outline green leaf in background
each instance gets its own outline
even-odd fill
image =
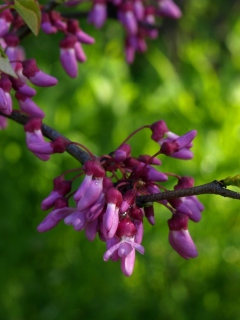
[[[239,187],[240,189],[240,174],[238,174],[233,177],[227,177],[226,179],[222,180],[222,181],[225,187],[226,186],[230,186],[228,185]]]
[[[4,72],[4,73],[9,75],[15,78],[17,78],[17,77],[9,61],[8,57],[1,57],[0,55],[0,71]]]
[[[38,3],[33,0],[14,0],[14,8],[21,16],[27,25],[31,30],[35,36],[38,34],[40,26],[41,18],[41,12]]]

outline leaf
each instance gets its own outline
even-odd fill
[[[33,0],[14,0],[14,8],[19,14],[23,19],[27,25],[31,30],[36,37],[39,31],[41,20],[41,12],[38,3]]]
[[[240,174],[235,175],[237,176],[232,177],[228,177],[224,179],[221,181],[224,185],[225,186],[230,186],[228,185],[239,187],[240,189]]]
[[[10,63],[8,57],[0,57],[0,71],[1,71],[15,78],[17,78],[17,76]]]

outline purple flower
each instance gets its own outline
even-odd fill
[[[45,116],[45,114],[36,104],[29,96],[23,94],[18,91],[17,91],[15,95],[19,103],[19,105],[22,111],[26,112],[29,116],[34,117],[44,118]]]
[[[118,12],[118,17],[126,29],[128,35],[136,35],[138,30],[138,26],[136,18],[134,12],[134,8],[132,3],[128,2],[124,3],[122,3]]]
[[[103,233],[106,239],[112,238],[115,234],[117,230],[119,221],[119,214],[118,216],[120,206],[121,206],[122,201],[122,197],[121,193],[115,188],[113,187],[109,189],[108,188],[106,195],[106,200],[107,206],[106,211],[103,216]]]
[[[188,217],[187,215],[176,212],[177,213],[173,214],[172,218],[168,220],[169,230],[170,228],[169,237],[169,242],[175,251],[184,258],[186,259],[193,258],[197,257],[198,253],[195,245],[191,237],[187,228],[188,226]]]
[[[1,37],[5,36],[8,32],[12,21],[13,21],[13,16],[10,10],[8,9],[6,9],[0,13],[0,37]]]
[[[55,204],[56,200],[60,198],[70,192],[72,183],[73,182],[69,180],[65,180],[63,176],[62,175],[58,177],[57,177],[53,180],[54,186],[53,190],[49,195],[49,196],[45,198],[42,202],[41,207],[42,210],[47,210],[53,206]]]
[[[42,122],[41,118],[30,118],[27,123],[27,124],[24,125],[24,129],[26,133],[26,140],[27,146],[30,144],[40,144],[44,142],[44,138],[41,129]],[[50,156],[47,154],[41,154],[34,152],[33,152],[37,157],[44,161],[45,161],[49,160]]]
[[[180,18],[182,14],[181,11],[177,5],[171,0],[158,0],[158,9],[159,7],[158,13],[162,16],[166,16],[174,19],[178,19]]]
[[[135,250],[136,250],[142,254],[144,254],[144,250],[143,246],[138,243],[134,242],[134,237],[130,237],[124,236],[120,238],[115,238],[116,244],[111,244],[114,243],[112,240],[113,239],[107,240],[107,245],[108,250],[105,253],[103,257],[104,261],[108,261],[110,257],[111,259],[112,257],[115,262],[119,257],[121,260],[121,268],[124,275],[129,276],[132,274],[135,262]],[[110,247],[108,243],[113,246]]]
[[[192,159],[193,155],[193,154],[190,150],[190,149],[193,145],[192,146],[192,141],[195,137],[197,133],[197,131],[196,130],[192,130],[181,136],[180,137],[170,131],[166,133],[167,137],[159,140],[158,143],[159,143],[161,147],[160,151],[164,154],[172,157],[187,160]]]
[[[76,55],[75,50],[75,45],[77,41],[76,37],[71,35],[67,35],[60,43],[60,59],[62,66],[68,75],[73,78],[77,77],[78,73],[78,67]]]
[[[43,87],[47,87],[56,85],[58,81],[57,80],[57,79],[41,71],[38,67],[36,63],[35,59],[27,59],[29,60],[24,60],[22,63],[23,67],[23,71],[22,72],[24,76],[30,80],[30,82],[37,86]]]
[[[104,24],[107,17],[107,10],[106,1],[104,0],[94,0],[93,7],[89,14],[88,18],[88,22],[92,24],[97,28],[101,28]]]

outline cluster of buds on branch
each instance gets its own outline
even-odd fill
[[[135,259],[135,249],[143,255],[144,249],[142,245],[143,231],[143,223],[146,218],[151,225],[155,224],[154,210],[153,203],[147,203],[143,207],[138,204],[137,196],[160,193],[167,190],[164,185],[169,176],[174,177],[177,181],[175,189],[189,188],[195,183],[192,177],[181,177],[177,174],[158,171],[155,166],[159,167],[163,163],[156,157],[162,154],[168,156],[185,160],[192,158],[192,141],[197,133],[194,129],[180,137],[170,131],[163,120],[142,127],[135,131],[111,154],[96,157],[89,152],[90,159],[79,169],[77,175],[70,180],[65,180],[64,174],[54,179],[54,189],[42,203],[41,208],[44,210],[53,209],[41,223],[38,227],[38,232],[44,232],[54,228],[62,219],[66,225],[72,225],[76,231],[84,230],[88,240],[93,241],[98,233],[100,239],[105,242],[107,249],[103,257],[105,261],[110,259],[114,261],[121,260],[121,269],[126,276],[130,276],[133,271]],[[173,248],[185,259],[197,257],[197,250],[188,231],[188,220],[199,222],[204,207],[195,195],[176,199],[160,201],[158,202],[167,208],[173,216],[168,220],[169,230],[169,241]],[[135,158],[131,154],[131,146],[126,143],[129,137],[146,127],[152,131],[151,138],[159,144],[160,150],[154,155],[141,155]],[[84,177],[78,189],[72,191],[72,181],[84,175]],[[76,208],[68,205],[71,196],[75,200]]]
[[[70,77],[75,78],[78,74],[78,62],[86,62],[86,57],[82,45],[85,44],[93,44],[95,40],[80,28],[78,19],[69,18],[47,6],[38,6],[35,2],[28,7],[26,3],[19,1],[13,3],[6,1],[6,4],[0,7],[0,52],[2,56],[8,58],[12,69],[5,71],[6,67],[0,64],[0,112],[6,115],[10,115],[12,111],[12,106],[11,89],[15,90],[15,96],[19,104],[21,111],[31,117],[37,117],[42,118],[46,115],[35,103],[32,99],[37,91],[29,86],[29,82],[37,86],[52,86],[57,83],[57,79],[46,74],[39,69],[34,59],[27,59],[24,50],[20,45],[22,36],[20,31],[26,27],[26,22],[32,23],[31,19],[26,19],[26,13],[22,15],[25,4],[28,11],[33,8],[33,14],[40,17],[39,25],[41,30],[47,34],[54,34],[61,31],[63,38],[60,42],[60,61],[65,71]],[[156,23],[157,19],[165,16],[176,19],[181,16],[181,11],[172,0],[159,0],[155,3],[146,3],[140,0],[130,0],[126,1],[120,0],[95,0],[89,2],[88,22],[93,24],[97,28],[101,28],[108,18],[116,18],[123,26],[126,34],[125,49],[126,60],[130,63],[134,60],[135,52],[145,52],[147,49],[145,38],[150,38],[154,39],[158,37],[158,29]],[[0,129],[6,128],[7,124],[5,117],[0,116]],[[64,3],[69,6],[78,4],[82,1],[68,1]]]

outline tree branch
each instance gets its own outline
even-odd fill
[[[230,190],[226,189],[222,181],[213,180],[212,182],[195,187],[182,189],[163,192],[156,194],[146,195],[142,196],[138,196],[136,202],[138,207],[143,207],[145,203],[150,202],[158,202],[158,201],[184,197],[189,196],[205,194],[216,194],[221,196],[230,198],[240,200],[240,193]],[[67,148],[67,152],[80,162],[82,165],[91,158],[88,153],[76,145],[71,143]],[[59,137],[62,137],[69,141],[66,137],[59,133],[55,130],[43,123],[42,127],[42,131],[43,135],[51,140],[55,140]],[[6,116],[0,112],[0,116],[1,115],[13,120],[18,123],[24,125],[26,124],[29,118],[17,111],[13,111],[10,115]]]
[[[147,202],[156,202],[162,200],[166,200],[170,199],[183,197],[196,195],[207,194],[216,194],[221,196],[240,200],[240,193],[230,190],[226,189],[221,181],[214,180],[215,181],[202,185],[190,188],[176,190],[168,191],[156,194],[146,195],[137,197],[137,204],[140,208],[141,207]]]
[[[88,153],[76,145],[74,144],[70,144],[66,149],[69,154],[70,154],[82,164],[84,164],[88,159],[89,161],[90,157]],[[62,137],[69,141],[66,137],[59,133],[57,131],[43,123],[42,127],[42,131],[43,135],[51,140],[54,140],[58,138],[58,137]],[[13,120],[18,123],[24,125],[26,124],[29,118],[25,115],[21,114],[20,112],[14,111],[9,116],[5,115],[0,112],[0,116],[1,115]]]

